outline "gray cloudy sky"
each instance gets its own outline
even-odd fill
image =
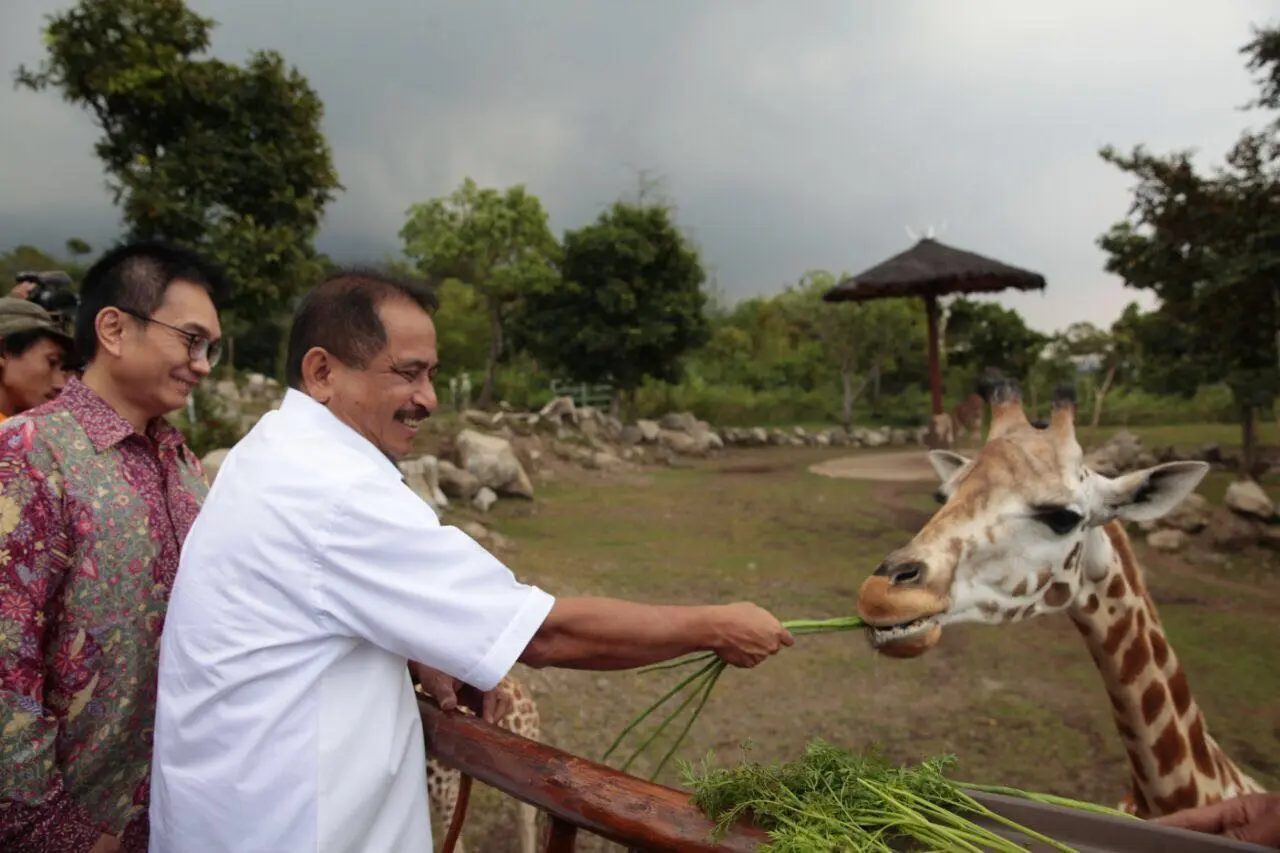
[[[1104,273],[1095,238],[1128,210],[1128,179],[1097,156],[1099,145],[1145,143],[1160,151],[1193,146],[1217,161],[1245,126],[1263,119],[1237,110],[1255,92],[1238,50],[1250,37],[1249,27],[1280,13],[1277,2],[1174,0],[1027,2],[921,0],[677,2],[467,0],[449,4],[417,0],[187,0],[194,9],[216,19],[215,53],[236,60],[257,46],[277,49],[308,77],[326,103],[326,129],[346,191],[329,209],[319,246],[341,260],[373,260],[398,251],[397,233],[409,204],[452,191],[466,174],[489,186],[525,183],[542,198],[557,233],[590,220],[617,195],[635,189],[637,168],[659,175],[730,299],[776,291],[811,267],[855,273],[910,245],[905,229],[935,226],[942,241],[1037,270],[1049,280],[1046,294],[1003,294],[1034,326],[1051,331],[1081,319],[1108,325],[1128,301],[1148,299]],[[29,242],[54,251],[73,234],[100,246],[116,234],[117,221],[91,148],[97,132],[88,117],[51,95],[14,90],[8,80],[18,64],[40,60],[42,17],[67,5],[66,0],[0,0],[0,247]]]

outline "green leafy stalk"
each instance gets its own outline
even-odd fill
[[[644,673],[699,666],[693,675],[688,676],[629,722],[603,755],[602,760],[606,762],[626,737],[658,709],[686,689],[688,694],[671,713],[661,720],[657,728],[626,761],[621,768],[625,771],[694,700],[698,698],[698,703],[689,719],[666,754],[659,763],[655,775],[662,769],[687,736],[705,706],[713,687],[728,665],[713,652],[704,652],[641,668],[639,672]],[[843,617],[827,620],[795,620],[782,622],[783,626],[794,635],[801,636],[857,630],[865,627],[865,622],[857,617]]]

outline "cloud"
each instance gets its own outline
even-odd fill
[[[275,48],[305,73],[326,102],[326,128],[346,191],[330,209],[320,243],[335,256],[364,259],[396,252],[406,207],[453,190],[467,174],[488,185],[526,184],[542,198],[557,231],[583,224],[619,194],[635,191],[638,169],[656,172],[730,298],[773,292],[811,267],[856,273],[909,246],[905,227],[945,226],[941,240],[1044,273],[1050,285],[1045,295],[1000,294],[1040,329],[1057,329],[1079,319],[1107,325],[1128,301],[1151,302],[1105,273],[1095,239],[1128,210],[1128,179],[1097,156],[1100,145],[1148,143],[1156,151],[1197,147],[1216,160],[1255,117],[1237,110],[1254,92],[1238,49],[1271,11],[1262,1],[1211,6],[1201,2],[947,3],[914,0],[886,3],[599,4],[578,0],[485,0],[456,4],[403,0],[279,0],[253,5],[236,0],[192,0],[193,8],[218,20],[215,51],[234,60],[257,48]],[[8,243],[33,242],[56,249],[68,235],[107,240],[117,226],[91,149],[96,132],[86,116],[55,98],[0,87],[0,230]],[[0,53],[13,63],[39,61],[41,17],[65,4],[51,0],[7,0],[0,12]]]

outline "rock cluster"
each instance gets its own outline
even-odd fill
[[[1192,494],[1177,507],[1160,519],[1138,525],[1147,535],[1147,543],[1158,550],[1172,552],[1180,551],[1195,542],[1217,553],[1237,552],[1256,546],[1280,550],[1280,517],[1272,500],[1258,484],[1251,480],[1237,480],[1228,487],[1221,506],[1215,506],[1201,494]]]

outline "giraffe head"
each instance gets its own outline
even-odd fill
[[[1171,462],[1109,479],[1087,468],[1075,433],[1073,392],[1056,393],[1049,423],[1033,425],[1026,417],[1016,381],[1004,379],[993,382],[985,394],[993,410],[988,440],[972,460],[948,451],[932,451],[929,459],[942,482],[936,496],[943,505],[907,545],[889,554],[861,587],[857,611],[868,624],[871,643],[881,653],[896,657],[915,657],[936,646],[946,625],[966,623],[1001,624],[1068,609],[1085,585],[1102,580],[1087,575],[1100,561],[1089,559],[1094,531],[1113,519],[1148,520],[1163,516],[1194,490],[1209,468],[1203,462]]]

